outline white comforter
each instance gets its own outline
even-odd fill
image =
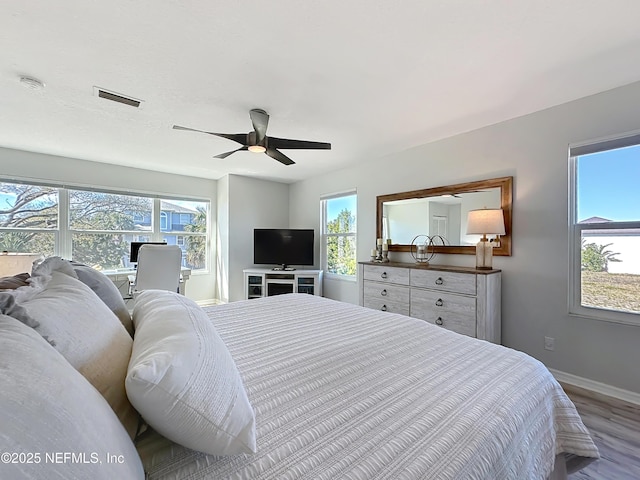
[[[150,479],[438,479],[545,479],[553,469],[555,455],[564,452],[589,459],[599,456],[574,407],[543,364],[518,351],[462,336],[419,320],[308,295],[289,294],[216,306],[205,309],[230,350],[243,377],[248,396],[256,412],[258,453],[233,457],[214,457],[194,452],[152,434],[137,444]]]

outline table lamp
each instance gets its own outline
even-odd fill
[[[505,235],[504,217],[502,209],[479,209],[469,211],[468,215],[467,234],[481,234],[483,238],[476,244],[476,269],[492,269],[493,245],[487,238],[487,235]]]

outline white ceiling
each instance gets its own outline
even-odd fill
[[[0,146],[214,179],[230,173],[291,182],[408,148],[640,80],[640,0],[336,0],[314,1],[292,0],[163,0],[2,0],[0,20]],[[173,124],[223,133],[246,133],[252,129],[248,110],[261,107],[271,115],[268,136],[331,142],[332,151],[283,150],[298,163],[286,167],[263,154],[240,152],[220,161],[212,156],[239,147],[232,141],[199,133],[171,130]],[[140,110],[101,99],[94,95],[94,86],[143,100]],[[47,85],[42,91],[26,88],[19,80],[21,74],[36,77]]]

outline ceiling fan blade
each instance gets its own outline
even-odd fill
[[[235,150],[227,152],[214,156],[214,158],[223,159],[227,157],[236,152],[246,150],[249,148],[246,145]]]
[[[296,163],[288,157],[277,150],[273,148],[268,148],[265,153],[269,156],[275,159],[285,165],[291,165]]]
[[[173,125],[172,129],[190,131],[196,132],[203,133],[229,139],[243,145],[247,144],[247,134],[228,134],[211,132],[190,128],[177,125]]]
[[[253,126],[256,133],[256,143],[261,144],[265,137],[268,124],[269,120],[269,116],[264,110],[260,109],[252,109],[250,112],[250,117],[252,121]]]
[[[273,137],[268,137],[268,143],[269,147],[273,148],[290,149],[331,149],[331,143],[309,141],[299,140],[285,139]]]
[[[213,135],[228,139],[236,142],[244,146],[248,146],[248,134],[231,134],[217,133],[209,132]]]
[[[209,132],[195,129],[187,127],[177,125],[173,125],[172,129],[180,130],[191,131],[209,134],[214,134],[211,132]]]

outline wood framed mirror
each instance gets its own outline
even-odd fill
[[[439,236],[445,239],[444,245],[434,245],[435,253],[454,254],[466,254],[475,255],[475,244],[479,241],[480,235],[466,235],[467,214],[469,210],[485,208],[501,208],[504,214],[505,234],[499,237],[499,245],[494,247],[493,255],[510,256],[512,245],[512,191],[513,177],[502,177],[492,179],[377,196],[376,219],[376,238],[391,239],[389,251],[410,252],[412,239],[419,235]]]

